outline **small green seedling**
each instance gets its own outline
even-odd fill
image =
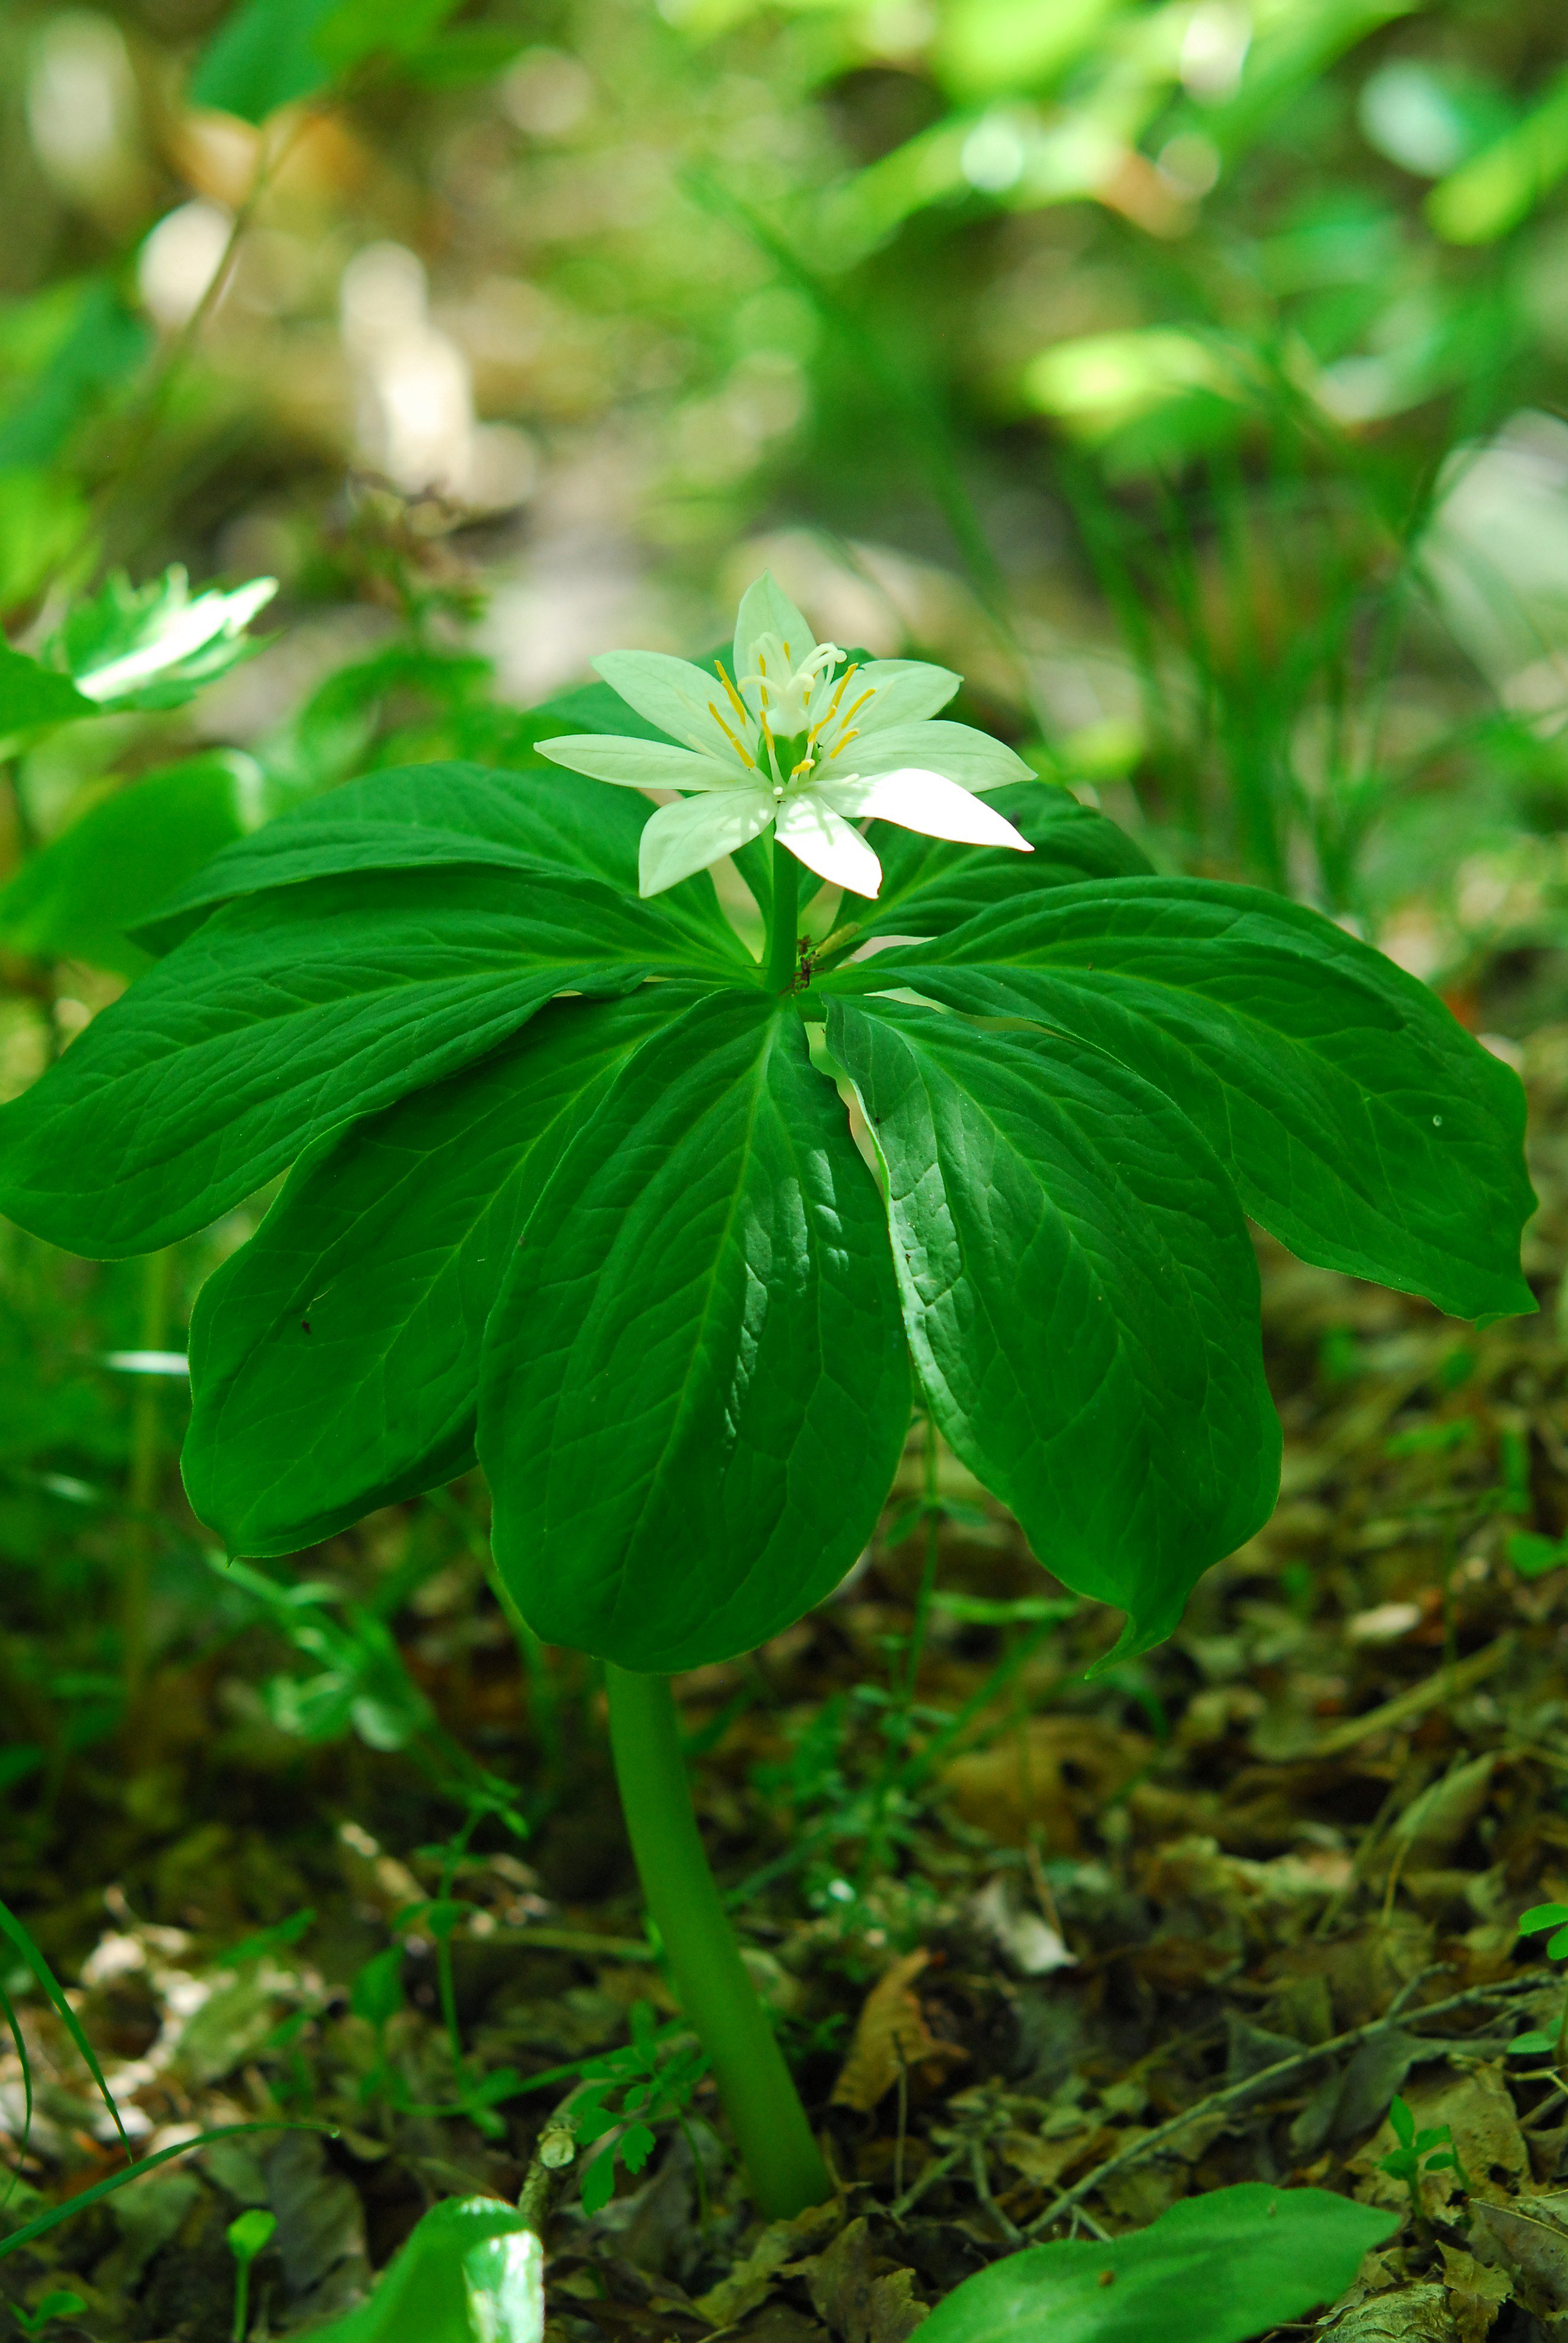
[[[387,2026],[405,2006],[402,1971],[405,1956],[403,1946],[396,1944],[365,1962],[355,1976],[350,1990],[350,2006],[354,2015],[367,2023],[375,2033],[376,2053],[374,2066],[362,2077],[358,2094],[362,2103],[383,2096],[388,2091],[391,2080],[387,2041]]]
[[[688,2136],[699,2197],[707,2207],[702,2161],[687,2128],[686,2113],[694,2092],[708,2072],[708,2060],[699,2048],[665,2056],[651,2005],[638,2002],[629,2013],[630,2044],[584,2066],[587,2087],[574,2096],[571,2106],[578,2142],[586,2147],[623,2126],[609,2147],[584,2166],[580,2190],[583,2206],[589,2214],[602,2210],[613,2193],[616,2162],[634,2176],[643,2170],[657,2141],[654,2125],[673,2119]]]
[[[1520,1532],[1511,1534],[1505,1544],[1506,1559],[1513,1569],[1528,1580],[1541,1577],[1568,1562],[1568,1539],[1551,1540],[1533,1533]]]
[[[263,2208],[251,2208],[236,2218],[227,2227],[226,2237],[236,2263],[235,2296],[232,2331],[233,2343],[244,2343],[248,2330],[249,2287],[252,2264],[270,2242],[277,2226],[276,2216]]]
[[[1568,1906],[1551,1902],[1527,1910],[1519,1920],[1519,1934],[1528,1936],[1553,1930],[1544,1947],[1548,1958],[1562,1959],[1568,1956]],[[1565,1994],[1563,2013],[1555,2035],[1533,2028],[1514,2037],[1508,2046],[1511,2056],[1533,2053],[1552,2056],[1560,2065],[1568,2059],[1568,1994]]]
[[[12,2305],[14,2317],[22,2331],[30,2338],[41,2336],[54,2319],[75,2317],[87,2308],[83,2298],[72,2291],[57,2290],[47,2294],[31,2313],[17,2305]]]
[[[257,1232],[207,1280],[190,1328],[192,1414],[182,1462],[191,1507],[236,1556],[293,1556],[380,1508],[485,1468],[497,1579],[533,1636],[601,1658],[628,1834],[678,1994],[710,2062],[760,2212],[786,2218],[829,2197],[832,2182],[729,1922],[696,1829],[669,1675],[754,1649],[829,1594],[871,1537],[905,1449],[916,1383],[930,1424],[1073,1593],[1124,1611],[1123,1660],[1170,1634],[1198,1577],[1258,1531],[1276,1503],[1282,1437],[1263,1370],[1253,1220],[1310,1262],[1423,1295],[1455,1316],[1485,1321],[1535,1307],[1518,1253],[1529,1213],[1523,1087],[1413,976],[1316,911],[1261,890],[1155,872],[1137,844],[986,734],[942,716],[961,681],[951,670],[822,643],[769,577],[744,595],[731,652],[703,666],[642,650],[606,655],[598,683],[533,716],[530,770],[444,763],[375,770],[236,840],[135,930],[160,959],[0,1115],[0,1211],[45,1241],[101,1259],[158,1252],[289,1174]],[[120,683],[167,613],[156,596],[82,622]],[[342,1715],[342,1643],[327,1634],[296,1699],[302,1725]],[[0,677],[61,723],[95,703],[16,653]],[[754,954],[709,876],[728,857],[754,897],[764,937]],[[364,1676],[397,1694],[359,1725],[401,1732],[411,1704],[388,1668]]]
[[[1419,2187],[1423,2178],[1446,2170],[1453,2170],[1461,2187],[1468,2191],[1473,2184],[1453,2146],[1450,2126],[1418,2128],[1412,2113],[1402,2097],[1395,2097],[1390,2110],[1390,2119],[1400,2146],[1380,2161],[1379,2168],[1392,2178],[1402,2181],[1409,2192],[1412,2212],[1419,2222],[1425,2217]]]

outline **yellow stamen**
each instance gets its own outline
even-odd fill
[[[811,729],[808,736],[809,744],[813,746],[819,734],[833,721],[844,692],[858,669],[858,663],[851,663],[835,689],[832,699],[825,714]]]
[[[719,711],[715,703],[709,702],[709,711],[748,768],[753,770],[757,769],[756,761],[742,743],[735,735]]]
[[[846,728],[851,725],[856,715],[875,695],[875,686],[867,689],[846,712],[842,720]],[[847,731],[843,737],[850,737]]]
[[[735,689],[721,661],[716,661],[718,671],[732,708],[744,725],[749,721],[749,712]]]

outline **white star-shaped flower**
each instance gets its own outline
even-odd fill
[[[670,737],[670,744],[611,735],[567,736],[538,743],[541,755],[581,773],[619,785],[689,792],[654,812],[642,831],[639,880],[643,897],[656,895],[773,828],[779,842],[818,876],[865,898],[878,894],[882,874],[877,857],[853,822],[870,815],[934,838],[1031,851],[1028,840],[975,793],[1029,776],[1030,768],[1000,742],[965,725],[932,720],[960,686],[958,674],[916,660],[872,660],[846,668],[837,646],[817,642],[800,614],[767,574],[746,592],[737,618],[733,673],[714,674],[664,653],[628,651],[608,654],[594,662],[600,676],[641,716]]]

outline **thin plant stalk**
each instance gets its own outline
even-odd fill
[[[122,1628],[126,1704],[134,1702],[143,1686],[148,1660],[150,1583],[156,1529],[155,1513],[163,1467],[161,1379],[152,1373],[138,1376],[133,1399],[131,1450],[126,1495],[128,1513],[126,1565],[122,1588]],[[140,1341],[145,1351],[159,1352],[166,1342],[174,1258],[172,1247],[146,1256],[143,1266]]]
[[[673,1695],[668,1679],[606,1666],[612,1751],[628,1834],[649,1913],[659,1933],[680,2001],[710,2063],[760,2214],[768,2220],[789,2219],[832,2195],[829,2176],[766,2013],[746,1969],[697,1829]]]

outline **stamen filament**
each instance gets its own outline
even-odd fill
[[[812,739],[833,720],[844,692],[858,669],[859,663],[851,663],[835,689],[832,699],[827,710],[811,735]]]
[[[757,761],[732,731],[723,717],[719,713],[715,703],[709,702],[709,711],[747,768],[753,770],[758,769]]]
[[[867,689],[846,712],[842,720],[846,727],[851,725],[855,717],[859,711],[875,695],[875,686]],[[850,737],[846,731],[845,738]]]

